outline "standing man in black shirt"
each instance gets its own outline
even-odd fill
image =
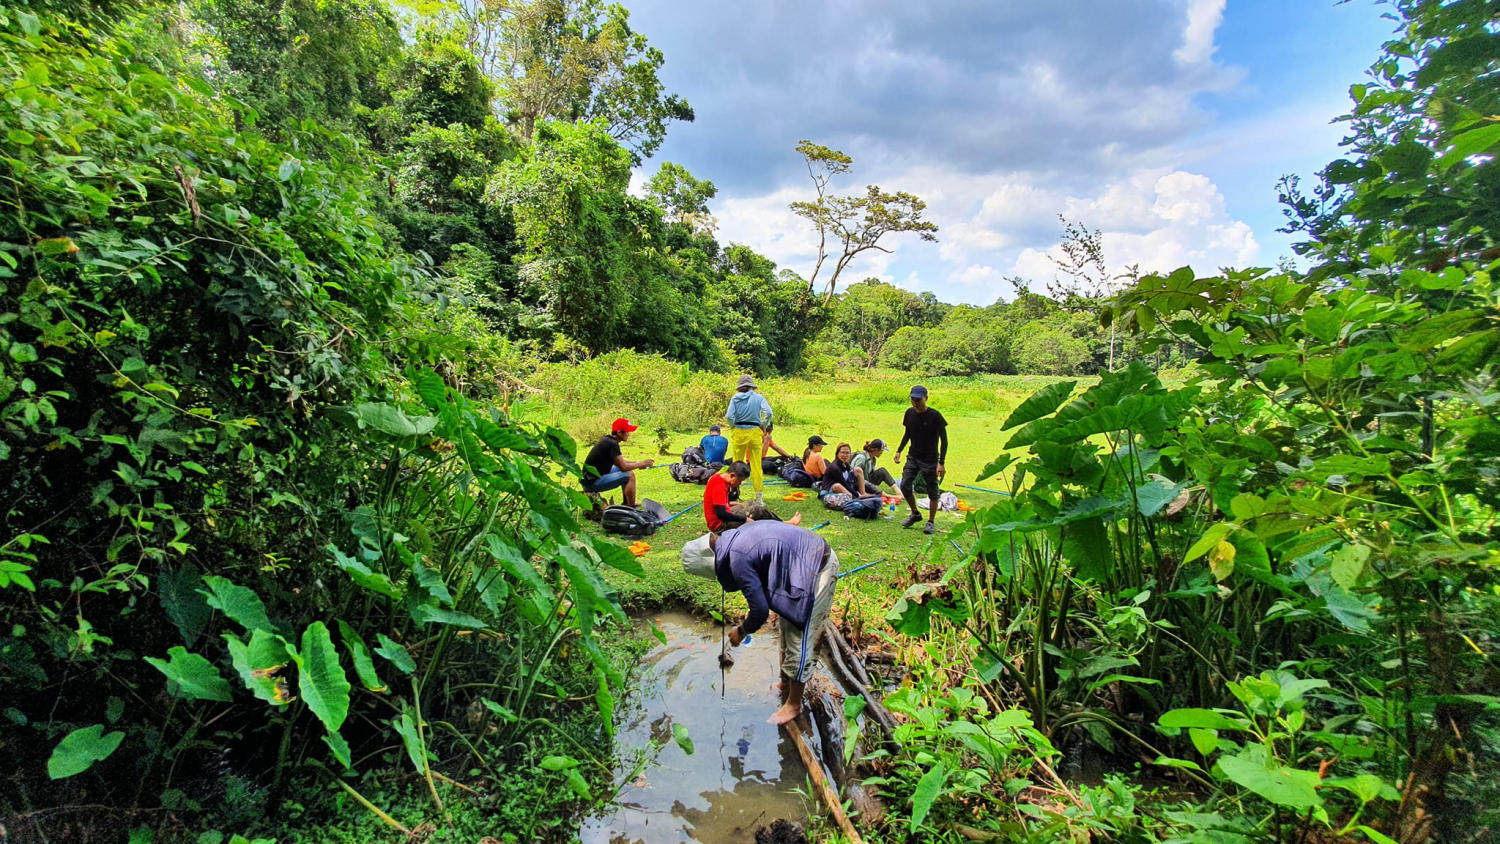
[[[945,471],[944,465],[948,443],[945,418],[940,413],[927,405],[928,391],[923,385],[916,385],[910,391],[911,407],[905,413],[903,421],[905,432],[894,456],[894,462],[900,465],[907,443],[911,445],[910,458],[903,471],[901,488],[911,513],[902,523],[902,528],[908,528],[921,520],[913,488],[915,479],[920,475],[926,483],[929,505],[928,520],[922,532],[929,535],[935,532],[934,520],[938,505],[938,484]]]

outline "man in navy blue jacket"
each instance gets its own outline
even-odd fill
[[[726,591],[743,593],[749,608],[748,616],[728,633],[734,647],[765,624],[770,611],[777,612],[782,654],[781,677],[782,706],[767,720],[782,725],[800,714],[806,680],[812,669],[813,653],[831,608],[840,563],[826,540],[811,531],[785,522],[754,521],[709,537],[706,544],[691,543],[683,549],[684,566],[689,570],[703,570],[711,556],[714,575]],[[687,558],[695,554],[701,558],[697,567]]]

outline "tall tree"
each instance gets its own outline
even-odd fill
[[[711,233],[717,228],[717,222],[709,213],[707,202],[716,195],[717,190],[712,181],[697,179],[683,166],[670,162],[663,162],[658,171],[646,184],[646,193],[667,213],[670,220],[688,227],[690,231],[697,233]]]
[[[816,199],[791,203],[790,210],[812,223],[819,238],[818,256],[808,283],[808,294],[814,293],[823,265],[832,254],[828,249],[830,240],[837,242],[840,251],[828,280],[824,301],[825,306],[832,300],[839,276],[855,257],[870,250],[892,252],[878,242],[889,233],[914,232],[924,241],[936,242],[937,225],[924,219],[926,203],[914,195],[905,192],[889,193],[874,185],[868,186],[864,193],[845,196],[830,195],[829,187],[834,177],[850,172],[853,159],[843,152],[804,139],[795,148],[803,157],[817,194]]]
[[[636,163],[654,153],[664,139],[669,120],[693,121],[694,113],[685,98],[665,92],[659,76],[665,55],[629,26],[629,13],[623,6],[592,0],[459,0],[456,23],[464,30],[465,43],[479,60],[481,68],[497,83],[506,120],[521,138],[529,142],[540,120],[603,121],[610,135],[628,149]]]

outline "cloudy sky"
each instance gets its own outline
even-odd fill
[[[812,197],[812,184],[794,146],[804,137],[852,155],[855,170],[834,187],[846,194],[869,184],[915,193],[928,202],[928,217],[940,226],[939,243],[888,235],[893,254],[866,253],[845,272],[840,284],[874,276],[949,300],[985,304],[1012,293],[1002,278],[1017,274],[1040,284],[1052,278],[1061,214],[1103,231],[1106,258],[1112,266],[1166,271],[1188,263],[1203,273],[1225,266],[1271,265],[1289,252],[1274,185],[1282,173],[1311,174],[1337,156],[1341,128],[1329,121],[1346,110],[1348,85],[1359,82],[1393,27],[1373,0],[926,0],[737,0],[627,0],[633,27],[665,52],[664,83],[694,105],[696,122],[671,126],[666,144],[641,168],[648,177],[662,161],[675,161],[720,189],[712,209],[723,241],[744,243],[805,276],[811,271],[816,244],[806,223],[787,212],[788,202]]]

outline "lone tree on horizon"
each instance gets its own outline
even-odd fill
[[[795,147],[804,159],[817,193],[816,200],[792,202],[789,207],[794,213],[811,221],[819,237],[817,260],[808,282],[808,295],[816,292],[819,275],[829,255],[828,246],[830,238],[840,243],[841,250],[827,283],[824,305],[828,304],[835,293],[838,277],[857,255],[872,249],[888,253],[892,251],[877,242],[889,232],[915,232],[923,241],[936,242],[937,225],[922,218],[927,204],[915,195],[906,192],[886,193],[877,185],[867,186],[865,193],[845,196],[829,195],[829,184],[835,176],[849,173],[853,159],[843,152],[804,139]]]

